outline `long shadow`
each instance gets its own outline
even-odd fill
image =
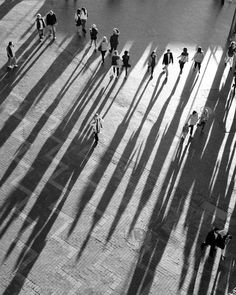
[[[83,109],[82,105],[75,110],[73,105],[70,110],[63,119],[54,132],[45,142],[37,156],[26,175],[23,177],[17,186],[17,188],[11,192],[11,193],[1,206],[0,221],[1,225],[3,223],[4,219],[8,218],[8,220],[4,227],[0,232],[0,236],[2,236],[15,218],[17,218],[18,213],[25,207],[29,199],[37,185],[39,183],[45,172],[64,143],[66,139],[73,127]],[[18,163],[28,149],[31,143],[39,132],[42,126],[43,125],[38,125],[34,131],[36,133],[31,133],[29,136],[29,143],[26,141],[23,146],[20,150],[20,157],[17,163]],[[55,107],[57,103],[55,100],[55,104],[51,104],[51,109],[46,113],[41,118],[40,124],[44,124],[54,107]],[[57,61],[61,66],[61,58],[66,59],[63,55],[58,57]],[[75,105],[79,103],[77,102],[84,97],[81,94],[77,100],[76,99]],[[11,172],[13,167],[11,169],[5,176],[5,178]],[[67,68],[67,63],[63,65]],[[63,67],[59,69],[63,72]],[[58,98],[59,100],[62,98]]]
[[[17,5],[23,1],[24,0],[11,0],[9,1],[5,0],[0,6],[0,20],[6,15]]]
[[[130,104],[130,106],[126,114],[121,123],[118,127],[115,133],[111,142],[106,150],[106,151],[99,161],[98,166],[99,168],[95,170],[95,171],[91,177],[91,181],[94,183],[99,183],[99,182],[102,178],[110,162],[115,153],[115,151],[123,137],[128,127],[131,118],[129,115],[130,113],[131,108],[132,110],[132,104]],[[92,188],[89,186],[83,191],[82,196],[78,205],[78,210],[73,222],[68,232],[68,236],[71,235],[86,205],[92,197],[96,187]],[[145,79],[144,80],[143,78],[141,83],[144,83]],[[134,99],[136,98],[137,94],[136,92]],[[139,89],[141,89],[142,85],[141,86],[140,84]]]
[[[12,133],[18,126],[26,115],[37,99],[38,102],[44,95],[49,88],[60,76],[66,69],[73,59],[73,55],[66,55],[63,50],[56,59],[51,65],[46,72],[42,77],[30,91],[27,95],[24,100],[19,106],[19,107],[7,120],[2,128],[0,132],[1,139],[0,142],[1,147],[6,141]],[[68,45],[66,49],[72,50],[74,47],[75,37]]]

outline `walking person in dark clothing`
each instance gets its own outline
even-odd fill
[[[115,28],[113,29],[113,33],[110,38],[110,48],[109,52],[112,53],[113,50],[117,50],[117,47],[119,43],[119,40],[118,40],[120,32],[119,29]]]
[[[97,47],[97,38],[98,30],[96,26],[96,24],[93,24],[91,28],[90,29],[90,34],[91,40],[90,45],[91,47],[93,42],[95,46],[94,52],[95,51],[96,53]]]
[[[7,48],[6,48],[8,60],[8,68],[11,69],[14,67],[18,67],[16,60],[15,54],[14,51],[14,46],[13,42],[10,41],[8,44]]]
[[[57,25],[57,18],[55,14],[51,9],[48,14],[46,16],[46,24],[49,28],[50,36],[54,35],[53,36],[54,41],[56,38],[56,34],[55,36],[56,30],[55,26]]]
[[[150,56],[149,55],[148,64],[148,72],[150,68],[151,70],[151,80],[153,77],[153,72],[156,65],[156,52],[154,51],[153,50]]]
[[[205,125],[209,118],[209,113],[207,108],[204,108],[204,109],[200,117],[199,122],[197,125],[199,127],[201,127],[201,131],[202,133],[205,127]]]
[[[194,126],[197,124],[198,120],[198,113],[195,111],[193,111],[189,118],[188,122],[189,122],[190,133],[190,137],[192,137]]]
[[[163,69],[164,70],[166,74],[166,79],[168,76],[168,67],[171,62],[173,65],[173,55],[170,50],[171,49],[167,49],[167,52],[164,54],[163,58],[163,62],[162,62],[164,66]]]
[[[203,250],[206,246],[210,246],[211,247],[210,250],[210,256],[213,257],[216,249],[216,242],[218,235],[219,232],[219,228],[216,227],[208,233],[204,243],[203,241],[202,245],[201,243],[201,249]]]
[[[103,128],[103,120],[98,113],[96,113],[91,123],[91,124],[93,128],[93,133],[95,141],[95,147],[98,143],[99,139],[99,133],[101,133],[101,129]]]
[[[98,48],[98,49],[101,53],[102,59],[102,64],[104,64],[105,60],[105,55],[108,49],[108,41],[106,36],[104,36]]]
[[[128,72],[128,68],[132,66],[129,64],[129,52],[127,51],[125,51],[123,57],[122,55],[122,60],[123,64],[122,67],[125,68],[125,78],[127,78]]]
[[[45,26],[45,22],[41,15],[42,14],[37,14],[36,23],[36,27],[38,31],[40,42],[43,40],[44,36],[44,31],[46,24]]]
[[[77,32],[80,33],[80,29],[79,28],[81,25],[82,24],[81,19],[81,10],[79,9],[77,9],[75,15],[74,20],[75,18],[75,23],[77,28]]]
[[[188,62],[189,55],[187,51],[187,48],[183,48],[183,50],[181,54],[178,58],[179,58],[180,74],[182,74],[182,71],[184,66],[186,62]]]

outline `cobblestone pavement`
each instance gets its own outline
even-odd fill
[[[224,54],[236,3],[227,1],[223,7],[215,0],[144,1],[126,0],[95,0],[82,1],[68,0],[0,0],[0,105],[0,144],[1,148],[0,167],[1,198],[0,203],[0,294],[6,295],[51,294],[112,295],[179,294],[220,295],[232,290],[235,285],[235,239],[227,246],[226,261],[221,261],[219,249],[214,260],[208,257],[208,250],[204,253],[200,251],[199,245],[212,226],[227,227],[236,237],[235,188],[235,127],[235,97],[231,88],[233,75],[228,66],[224,68]],[[89,45],[89,38],[76,34],[74,26],[73,15],[77,5],[85,5],[89,11],[88,27],[95,22],[100,30],[99,39],[105,34],[109,36],[113,27],[117,25],[121,29],[119,51],[130,50],[132,66],[128,78],[124,80],[124,72],[116,79],[110,76],[110,55],[106,57],[105,65],[101,66],[101,57]],[[57,38],[54,43],[47,35],[41,44],[35,31],[34,18],[39,11],[43,16],[51,7],[58,16]],[[182,128],[192,110],[196,110],[200,113],[205,106],[209,109],[210,117],[203,134],[196,130],[193,139],[180,140]],[[177,58],[184,46],[188,47],[191,60],[197,44],[202,44],[205,54],[200,75],[194,72],[190,60],[180,77]],[[98,146],[94,148],[90,123],[95,112],[100,112],[104,120],[104,127]],[[5,47],[10,40],[15,42],[19,68],[7,72]],[[171,66],[168,80],[162,72],[162,55],[168,47],[172,50],[175,61]],[[146,70],[147,59],[153,48],[157,48],[158,63],[152,81]]]

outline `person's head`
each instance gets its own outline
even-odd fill
[[[79,9],[77,9],[77,14],[80,14],[81,12],[81,10]]]
[[[184,126],[184,127],[188,127],[189,126],[187,121]]]
[[[53,10],[51,10],[49,11],[50,15],[53,15],[54,14]]]
[[[92,28],[96,29],[96,24],[94,24],[93,23]]]
[[[8,44],[9,46],[13,46],[13,42],[11,40]]]
[[[105,36],[103,36],[103,42],[108,42],[107,37]]]
[[[128,50],[124,51],[124,55],[128,55],[130,53],[127,51]]]
[[[84,13],[86,13],[86,9],[87,8],[83,7],[80,9],[84,11]]]
[[[192,112],[193,116],[194,115],[198,113],[195,111]]]
[[[197,50],[198,53],[201,53],[202,52],[202,48],[199,46]]]
[[[119,34],[119,30],[117,28],[113,28],[113,33],[115,34]]]
[[[156,54],[156,52],[154,51],[152,51],[151,56],[155,56]]]
[[[40,19],[42,17],[41,14],[38,13],[37,15],[37,19]]]
[[[186,53],[187,53],[187,48],[183,48],[183,52]]]
[[[116,55],[118,55],[118,51],[116,49],[114,52],[114,55],[118,56]]]
[[[167,49],[167,53],[170,53],[170,49]]]

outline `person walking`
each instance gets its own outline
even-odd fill
[[[209,118],[209,113],[207,108],[204,108],[204,109],[200,117],[199,122],[197,125],[199,127],[201,127],[201,131],[202,133],[205,127],[205,125]]]
[[[56,38],[56,30],[55,26],[57,25],[57,18],[55,14],[51,9],[48,14],[46,16],[46,24],[49,28],[50,36],[53,36],[54,41]]]
[[[117,47],[119,43],[119,36],[120,32],[118,28],[114,28],[113,30],[113,34],[111,36],[109,42],[110,40],[110,48],[109,52],[112,53],[113,50],[117,50]]]
[[[103,36],[103,38],[98,48],[98,49],[101,53],[102,59],[102,64],[104,64],[105,60],[105,55],[108,49],[108,41],[106,36]]]
[[[189,55],[187,51],[187,48],[183,48],[183,50],[180,56],[178,56],[179,60],[180,71],[180,75],[182,74],[183,68],[186,62],[188,62],[189,58]]]
[[[186,124],[183,126],[182,132],[182,136],[181,137],[183,141],[185,139],[187,135],[189,130],[189,126],[188,123],[184,123]]]
[[[156,53],[157,52],[153,51],[152,52],[148,59],[148,72],[151,68],[151,78],[152,80],[153,76],[154,69],[156,65],[156,56],[157,58]]]
[[[127,51],[128,50],[124,51],[124,53],[122,57],[122,61],[123,63],[122,67],[125,68],[125,78],[127,78],[128,74],[128,68],[132,67],[131,66],[129,63],[129,57],[130,59],[129,52]]]
[[[12,41],[11,40],[8,44],[8,46],[6,48],[8,60],[8,68],[11,69],[14,67],[18,67],[16,60],[14,49],[14,45]]]
[[[80,29],[79,28],[81,25],[82,24],[81,19],[81,10],[79,9],[77,9],[75,13],[75,17],[74,17],[76,28],[77,26],[77,32],[80,33]]]
[[[228,62],[230,66],[230,70],[232,70],[234,59],[234,58],[236,51],[236,42],[234,41],[232,41],[229,46],[226,53],[225,62],[225,66],[226,66]]]
[[[38,31],[40,43],[43,40],[44,36],[44,30],[46,26],[45,23],[44,19],[42,18],[41,14],[37,14],[36,23],[36,27]]]
[[[95,46],[94,52],[95,51],[96,53],[97,47],[97,38],[98,30],[96,26],[96,24],[93,24],[91,28],[90,29],[90,36],[91,40],[90,45],[91,47],[93,42]]]
[[[95,143],[95,147],[98,143],[99,139],[99,135],[101,132],[102,127],[103,129],[103,120],[98,113],[96,113],[91,123],[91,124],[93,128],[93,132]]]
[[[209,232],[208,233],[206,237],[205,242],[204,242],[201,244],[201,248],[203,251],[206,246],[210,246],[210,257],[213,257],[216,250],[216,241],[218,236],[219,228],[215,227],[214,229]]]
[[[198,67],[198,71],[200,74],[201,64],[202,63],[204,56],[204,54],[201,47],[199,46],[197,49],[197,50],[192,60],[194,60],[194,72]]]
[[[116,77],[117,79],[119,75],[120,63],[120,57],[117,50],[115,50],[112,56],[112,65],[114,76],[116,73]]]
[[[232,240],[232,236],[233,235],[229,234],[229,232],[225,229],[218,231],[218,235],[216,241],[216,246],[220,248],[221,250],[221,259],[224,260],[225,260],[225,253],[227,244]]]
[[[86,28],[85,28],[88,17],[88,12],[86,8],[84,7],[82,7],[81,10],[80,17],[81,21],[82,31],[85,35],[86,33]]]
[[[192,137],[193,129],[196,124],[197,124],[198,120],[198,113],[195,111],[193,111],[189,118],[188,122],[189,122],[190,133],[190,137]]]
[[[163,69],[166,74],[166,79],[168,76],[168,67],[171,62],[173,65],[173,55],[170,50],[171,49],[167,49],[167,51],[164,55],[163,58],[163,62],[162,62],[164,66]]]

